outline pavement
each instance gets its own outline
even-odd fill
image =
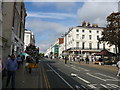
[[[44,89],[45,88],[48,90],[49,90],[49,84],[47,79],[46,74],[43,67],[41,63],[39,63],[38,68],[36,68],[32,69],[32,73],[31,74],[27,71],[25,69],[25,63],[24,63],[20,65],[20,70],[19,68],[16,72],[16,86],[15,84],[16,87],[14,88],[19,89],[23,89],[38,88],[36,89],[40,88],[40,90]],[[7,77],[5,77],[2,82],[2,86],[3,90],[6,89],[12,88],[11,87],[9,83],[9,86],[6,88],[5,86]]]

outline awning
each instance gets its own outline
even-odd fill
[[[106,50],[102,50],[101,52],[93,54],[96,56],[113,56],[117,55],[113,53]]]

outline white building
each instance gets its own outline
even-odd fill
[[[82,56],[84,58],[87,56],[91,56],[95,53],[99,52],[104,49],[106,49],[111,52],[115,52],[115,48],[114,46],[108,47],[110,46],[106,44],[108,43],[101,43],[101,45],[98,41],[98,39],[102,36],[101,34],[103,30],[103,28],[102,27],[98,27],[97,23],[96,26],[94,24],[93,27],[87,26],[79,26],[70,28],[68,32],[65,34],[64,41],[64,45],[62,46],[65,46],[64,52],[68,53],[69,55],[69,59],[73,59],[71,58],[75,57],[79,56],[78,57]]]
[[[25,50],[27,46],[31,44],[35,45],[35,38],[33,32],[30,31],[26,29],[24,33],[24,50]]]
[[[0,61],[2,58],[1,59],[2,56],[2,1],[0,0],[0,59],[1,57]]]
[[[63,42],[64,38],[58,38],[55,43],[50,46],[45,53],[45,56],[47,56],[51,58],[52,56],[52,58],[56,58],[60,57],[60,54],[62,57],[62,53],[63,49],[59,47],[62,45],[63,45],[64,40]]]

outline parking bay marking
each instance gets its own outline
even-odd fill
[[[117,79],[113,77],[105,75],[106,74],[96,73],[95,74],[99,75],[110,78],[112,79],[104,79],[107,81],[120,81],[120,80]]]
[[[90,82],[78,76],[77,74],[71,73],[71,76],[74,76],[88,84],[89,82],[90,84]]]
[[[104,74],[98,73],[94,73],[102,76],[103,76],[114,79],[117,79],[115,78]]]
[[[120,88],[120,86],[119,86],[115,84],[109,84],[103,85],[105,84],[101,84],[99,85],[103,87],[99,87],[100,88],[105,87],[103,88],[110,89],[114,89],[112,88],[119,90]],[[88,86],[93,89],[98,88],[98,85],[99,84],[89,84]]]
[[[90,70],[80,67],[77,68],[84,70],[85,71],[90,71]],[[72,65],[71,66],[75,68],[77,67],[73,65]]]
[[[98,79],[103,81],[107,81],[106,80],[96,76],[89,73],[85,73],[90,76]]]

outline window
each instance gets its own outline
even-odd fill
[[[92,38],[92,36],[90,34],[89,37],[90,41]]]
[[[83,41],[82,45],[82,49],[84,49],[85,43]]]
[[[99,31],[96,32],[99,33]]]
[[[76,34],[76,38],[78,39],[79,38],[79,34]]]
[[[97,45],[97,49],[99,49],[100,48],[99,43],[98,41]]]
[[[89,49],[92,49],[92,43],[89,43]]]
[[[79,32],[78,28],[76,31],[77,32]]]
[[[89,30],[89,33],[91,33],[91,30]]]
[[[99,40],[99,36],[97,36],[97,40]]]
[[[81,31],[84,32],[84,30]]]
[[[76,47],[79,47],[79,42],[76,42]]]
[[[85,37],[85,35],[82,35],[82,39],[86,38]]]

